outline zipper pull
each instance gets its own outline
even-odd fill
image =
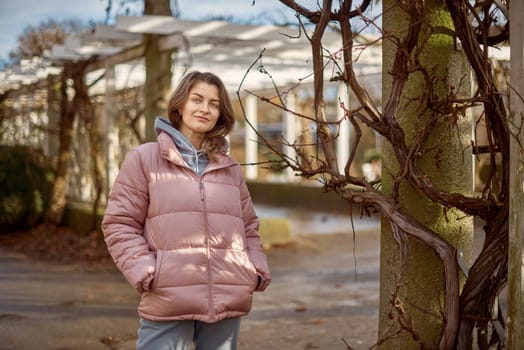
[[[204,188],[203,183],[200,179],[199,183],[200,195],[201,202],[202,201],[204,201]]]

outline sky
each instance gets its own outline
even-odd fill
[[[58,21],[74,19],[87,24],[91,22],[100,23],[105,21],[107,0],[0,0],[0,60],[6,60],[10,51],[14,50],[17,45],[17,39],[29,25],[38,26],[41,22],[52,18]],[[213,0],[179,0],[179,8],[182,19],[203,20],[212,16],[234,16],[237,20],[264,19],[269,21],[293,17],[291,12],[277,0],[223,0],[219,1]],[[141,2],[137,2],[138,4],[131,8],[130,14],[138,15],[142,8]],[[116,14],[120,0],[113,0],[113,8],[112,15]],[[300,1],[301,4],[315,4],[316,0]]]

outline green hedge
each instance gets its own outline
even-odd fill
[[[38,150],[27,146],[9,146],[1,145],[0,151],[0,232],[8,232],[28,229],[35,226],[42,221],[45,209],[49,203],[52,189],[53,171],[45,156]]]
[[[320,211],[332,212],[347,213],[349,206],[348,202],[342,199],[336,194],[332,192],[323,192],[320,186],[291,183],[280,183],[256,181],[248,181],[247,184],[253,200],[255,204],[288,207]]]
[[[89,234],[93,229],[93,209],[91,203],[68,202],[65,208],[61,224],[70,228],[75,232],[81,235]],[[99,209],[96,216],[96,230],[101,232],[101,222],[103,218],[105,208],[105,204]]]

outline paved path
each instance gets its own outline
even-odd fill
[[[123,331],[136,329],[137,320],[135,311],[138,296],[126,283],[117,271],[90,273],[77,268],[51,264],[33,262],[22,255],[9,252],[0,246],[0,349],[7,350],[88,349],[92,350],[103,349],[107,350],[111,341],[120,341],[121,349],[134,349],[134,334]],[[125,339],[133,340],[125,346]]]
[[[352,234],[331,235],[322,231],[297,239],[298,245],[272,249],[269,256],[274,281],[267,291],[256,295],[253,311],[242,323],[240,346],[242,350],[344,349],[341,338],[351,340],[355,349],[368,349],[375,339],[378,296],[378,232],[358,234],[356,250],[352,250]],[[10,252],[0,246],[0,350],[135,350],[137,320],[136,307],[139,298],[116,269],[96,273],[83,270],[78,267],[34,262],[22,255]],[[324,224],[340,227],[340,222],[323,217]],[[354,251],[358,260],[358,280],[355,280]]]

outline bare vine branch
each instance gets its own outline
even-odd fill
[[[382,11],[402,10],[407,21],[402,38],[382,31],[382,37],[369,43],[392,43],[396,49],[390,70],[391,84],[388,95],[382,97],[384,104],[379,107],[370,95],[355,72],[355,63],[365,48],[358,47],[356,39],[360,34],[353,32],[352,20],[358,17],[369,25],[379,28],[367,14],[371,1],[365,0],[359,6],[348,0],[340,0],[336,11],[331,0],[323,0],[316,9],[307,8],[291,0],[279,0],[282,4],[295,11],[300,19],[309,20],[308,27],[301,22],[301,35],[310,40],[313,65],[312,69],[314,89],[313,115],[295,111],[286,106],[281,95],[289,93],[276,90],[279,102],[250,92],[262,101],[315,125],[318,135],[316,155],[308,155],[305,148],[313,145],[285,140],[276,145],[258,134],[259,140],[280,158],[282,166],[291,168],[298,175],[322,181],[324,191],[333,191],[348,202],[359,204],[366,213],[380,212],[397,234],[399,249],[405,253],[405,237],[433,250],[442,263],[445,282],[440,349],[465,349],[471,346],[473,330],[479,329],[478,344],[500,341],[503,337],[495,333],[489,340],[483,332],[493,320],[494,304],[507,279],[509,183],[509,147],[508,112],[488,54],[488,46],[504,42],[509,37],[509,22],[506,1],[496,0],[480,1],[444,1],[455,29],[430,25],[425,20],[426,3],[422,1],[399,1]],[[475,124],[475,133],[482,130],[487,144],[481,144],[475,139],[471,142],[457,142],[463,153],[467,150],[478,156],[482,153],[489,157],[487,175],[480,195],[464,194],[443,189],[421,166],[421,159],[432,154],[435,168],[440,168],[443,154],[441,146],[429,144],[432,137],[443,125],[447,127],[447,137],[459,137],[459,123],[474,109],[481,109]],[[403,211],[400,199],[401,186],[409,186],[433,203],[440,205],[447,219],[448,211],[461,211],[466,216],[473,216],[485,222],[484,229],[486,237],[483,247],[469,271],[464,289],[460,292],[457,250],[435,232]],[[476,89],[472,96],[461,97],[458,92],[470,76],[459,77],[457,86],[449,87],[434,67],[427,67],[422,56],[429,40],[436,35],[452,36],[456,50],[462,50],[473,73]],[[385,170],[393,180],[389,194],[382,192],[380,181],[370,181],[354,171],[357,154],[362,149],[363,131],[368,129],[379,135],[391,148],[398,168]],[[340,100],[335,104],[344,114],[338,118],[328,117],[324,92],[326,60],[335,67],[329,80],[344,83],[355,98],[350,106]],[[334,143],[340,132],[340,124],[346,121],[350,122],[354,134],[351,150],[343,169],[338,169]],[[415,118],[415,135],[408,137],[398,119],[407,106],[420,114]],[[321,40],[333,28],[339,33],[343,43],[339,51],[327,54]],[[405,96],[407,85],[414,75],[421,77],[423,88],[414,96]],[[402,311],[401,304],[396,303],[401,331],[416,335]],[[293,160],[282,151],[281,145],[293,148],[298,156]],[[512,126],[520,131],[522,124]],[[400,333],[392,330],[392,338]]]

